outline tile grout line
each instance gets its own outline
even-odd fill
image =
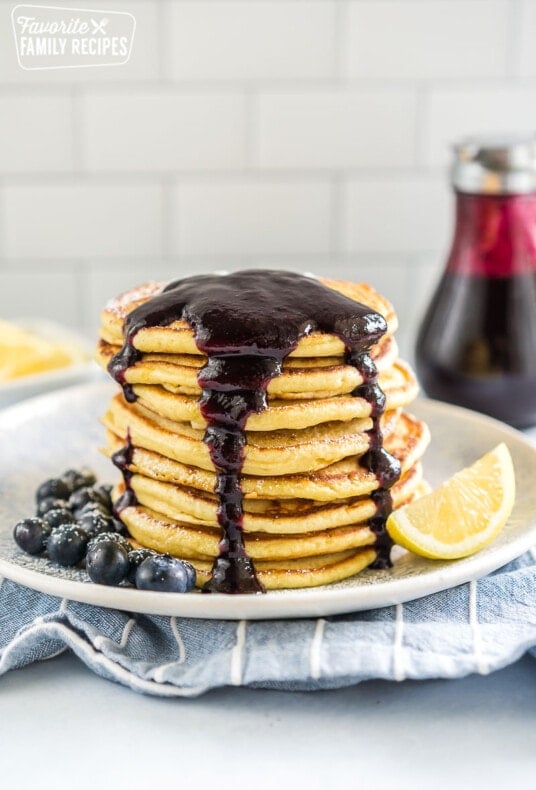
[[[521,66],[519,54],[521,51],[521,36],[523,16],[522,7],[520,0],[510,0],[508,8],[508,21],[506,27],[506,55],[505,60],[506,72],[506,76],[512,79],[523,79],[520,74]]]
[[[162,256],[167,259],[176,254],[174,249],[177,236],[176,227],[179,223],[177,208],[176,183],[170,178],[163,178],[161,181],[161,209],[160,216],[161,248]]]
[[[169,48],[170,38],[168,33],[169,29],[169,4],[167,0],[160,0],[157,3],[157,20],[156,25],[157,31],[158,61],[158,81],[160,85],[167,86],[170,80],[169,76],[170,70],[170,52]]]
[[[417,170],[421,166],[425,166],[422,161],[426,159],[425,148],[425,141],[430,137],[427,133],[428,110],[430,89],[424,82],[417,89],[415,93],[415,124],[414,157],[414,166]]]
[[[83,122],[82,97],[80,93],[79,86],[73,85],[70,90],[71,110],[71,130],[72,140],[71,147],[72,169],[73,174],[81,174],[85,171],[86,161],[83,130],[85,126]]]
[[[245,107],[244,111],[245,115],[244,163],[247,172],[257,174],[261,167],[260,158],[261,160],[260,115],[260,98],[257,89],[250,89],[245,92],[244,97]]]
[[[346,193],[344,180],[340,174],[333,174],[330,180],[330,206],[329,229],[329,250],[332,257],[342,255],[345,244],[346,232],[345,212],[346,204]]]
[[[142,170],[118,170],[108,169],[90,171],[86,169],[76,173],[57,171],[31,173],[19,171],[0,174],[7,185],[34,185],[72,183],[73,175],[92,181],[97,184],[106,186],[112,183],[118,183],[122,185],[155,183],[160,178],[181,178],[185,184],[194,184],[213,183],[222,184],[242,178],[244,181],[254,183],[260,177],[283,184],[316,181],[329,178],[335,171],[334,166],[273,167],[259,167],[254,170],[245,170],[239,167],[219,168]],[[400,178],[419,176],[427,178],[444,178],[444,167],[436,165],[424,166],[408,165],[406,166],[347,166],[337,171],[352,179],[377,179],[382,182]]]
[[[75,284],[75,292],[77,308],[77,323],[78,329],[84,332],[90,332],[89,302],[86,296],[89,291],[90,262],[87,260],[78,260],[74,266]]]
[[[335,6],[334,33],[333,42],[334,46],[333,59],[333,78],[342,83],[347,81],[349,73],[349,38],[347,33],[349,24],[349,5],[347,0],[340,0]]]
[[[4,178],[0,177],[0,263],[3,269],[8,258],[7,245],[7,213],[6,209],[7,205],[6,186]]]
[[[413,90],[423,85],[442,90],[454,90],[459,88],[476,92],[483,89],[493,88],[498,89],[511,87],[511,75],[485,76],[438,76],[425,81],[420,77],[342,77],[321,77],[301,78],[289,77],[257,79],[229,78],[224,80],[215,78],[175,79],[166,76],[125,80],[109,80],[97,82],[77,83],[79,87],[85,86],[102,94],[124,93],[127,88],[130,92],[140,91],[144,92],[161,87],[178,93],[191,94],[215,94],[236,93],[248,88],[273,93],[313,93],[318,90],[330,90],[339,91],[341,87],[355,93],[367,93],[374,91],[385,93]],[[64,94],[66,88],[73,87],[70,83],[56,83],[0,81],[0,96],[12,94],[20,95],[33,93],[39,95],[45,90],[58,95]],[[520,75],[514,77],[523,89],[534,89],[536,82],[536,74]]]

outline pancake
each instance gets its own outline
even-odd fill
[[[268,397],[287,400],[309,398],[322,398],[351,393],[355,388],[363,383],[363,378],[356,368],[344,363],[343,357],[327,357],[312,359],[285,359],[281,374],[272,379],[267,386]],[[183,354],[179,355],[147,353],[137,362],[125,372],[125,381],[130,384],[161,385],[175,393],[200,397],[201,389],[197,380],[198,373],[207,362],[207,358],[203,356]],[[373,347],[371,355],[380,372],[389,370],[396,360],[398,351],[395,339],[391,337],[386,337]],[[101,340],[96,348],[95,357],[98,364],[105,370],[113,355],[119,351],[120,347]]]
[[[367,418],[370,414],[371,406],[364,398],[348,396],[340,396],[322,399],[287,401],[270,400],[266,409],[248,416],[246,427],[248,431],[274,431],[284,429],[302,429],[328,422]],[[197,428],[204,429],[207,423],[201,413],[198,398],[177,394],[172,394],[162,387],[149,385],[133,385],[133,391],[137,398],[137,403],[149,411],[171,421],[189,423]],[[414,400],[417,390],[416,381],[408,366],[398,362],[380,378],[380,384],[386,395],[386,409],[391,410],[402,407]]]
[[[243,474],[266,476],[312,471],[351,455],[362,455],[369,449],[370,437],[367,432],[373,426],[370,418],[328,423],[298,431],[290,430],[281,430],[266,432],[246,432],[247,443],[244,449]],[[206,470],[214,470],[208,447],[203,441],[204,431],[193,428],[185,423],[178,423],[159,416],[137,403],[128,405],[118,394],[112,400],[102,420],[105,426],[126,440],[128,433],[134,446],[148,449],[185,464],[194,465]]]
[[[158,512],[141,506],[125,508],[121,516],[134,539],[144,546],[190,560],[196,558],[216,558],[219,553],[220,531],[218,527],[194,527],[190,524],[173,520]],[[296,559],[330,553],[373,544],[376,538],[373,532],[365,525],[355,525],[329,530],[285,536],[266,534],[248,533],[245,537],[246,552],[253,559]]]
[[[121,516],[134,540],[143,546],[189,560],[202,559],[213,559],[219,555],[220,532],[218,527],[196,526],[169,518],[165,515],[144,506],[138,505],[125,508]],[[365,522],[347,526],[313,532],[286,535],[245,532],[244,541],[248,556],[255,560],[299,560],[316,556],[324,556],[365,546],[374,546],[377,537]],[[408,503],[428,488],[423,482],[403,498],[404,503]],[[115,497],[121,492],[117,489],[113,492]]]
[[[358,459],[354,456],[327,466],[319,470],[302,474],[262,477],[243,475],[241,481],[245,503],[249,498],[282,499],[299,497],[324,502],[366,495],[378,487],[377,477],[361,466]],[[129,469],[133,472],[165,482],[172,483],[210,493],[214,491],[216,484],[216,472],[184,464],[159,454],[140,447],[134,447]],[[424,454],[429,442],[429,432],[426,425],[404,411],[396,421],[396,427],[389,432],[385,441],[385,448],[400,461],[402,473],[408,471]],[[111,455],[125,445],[125,435],[120,437],[108,430],[106,454]]]
[[[148,327],[141,329],[136,335],[133,342],[135,348],[143,352],[173,354],[199,354],[192,329],[186,321],[180,319],[166,326]],[[101,338],[110,344],[121,346],[123,342],[123,324],[128,313],[146,302],[161,291],[166,283],[150,282],[132,289],[109,301],[101,315]],[[368,284],[327,279],[321,278],[320,282],[347,297],[369,307],[384,316],[388,326],[387,335],[394,334],[398,324],[395,312],[391,304]],[[295,349],[290,353],[289,357],[311,357],[343,356],[345,352],[344,342],[334,335],[317,332],[313,332],[300,339]]]
[[[269,500],[256,499],[244,501],[243,532],[261,532],[283,535],[313,532],[364,522],[376,514],[377,506],[369,496],[345,500],[338,500],[327,504],[303,499]],[[218,501],[216,496],[173,484],[165,483],[139,475],[134,475],[131,480],[131,487],[139,504],[157,511],[161,514],[174,520],[201,527],[211,526],[216,528]],[[422,467],[416,463],[391,490],[394,507],[399,507],[406,503],[422,481]],[[124,487],[118,486],[117,493],[123,493]]]
[[[310,588],[334,583],[356,575],[371,564],[376,559],[376,551],[371,548],[364,548],[329,555],[306,558],[299,560],[273,561],[257,561],[255,565],[257,577],[267,591],[276,590]],[[201,587],[211,579],[212,561],[190,560],[196,569],[197,577],[196,586]]]

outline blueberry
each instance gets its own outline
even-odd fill
[[[183,593],[188,591],[191,576],[182,561],[167,554],[157,554],[144,560],[137,570],[135,578],[136,588],[164,592],[172,592]]]
[[[127,533],[127,529],[124,523],[120,520],[116,518],[113,518],[114,526],[116,532],[122,535],[126,535]]]
[[[106,517],[110,517],[110,511],[101,504],[97,502],[90,501],[88,502],[80,508],[76,509],[74,512],[75,519],[78,520],[82,519],[86,514],[91,513],[99,513]]]
[[[113,540],[109,539],[98,542],[92,541],[92,545],[88,548],[86,559],[86,569],[89,576],[92,581],[98,584],[113,585],[118,585],[126,578],[129,568],[129,563],[128,554],[124,547]]]
[[[51,532],[51,528],[42,518],[27,518],[20,521],[15,525],[14,532],[14,538],[18,546],[23,550],[29,554],[36,555],[43,553],[46,548],[48,538]]]
[[[87,534],[75,524],[66,524],[53,529],[48,540],[47,547],[49,558],[54,562],[63,566],[75,566],[85,557],[88,540]]]
[[[63,524],[73,523],[75,519],[70,509],[63,507],[58,507],[47,511],[43,517],[44,519],[51,528],[55,528]]]
[[[54,497],[52,498],[68,500],[71,492],[64,481],[58,478],[52,478],[42,483],[38,488],[36,492],[36,500],[38,503],[45,498]]]
[[[65,500],[59,499],[52,497],[46,497],[38,502],[37,507],[37,515],[42,516],[50,510],[54,509],[63,508],[69,508],[68,502]]]
[[[111,497],[112,487],[111,485],[103,484],[94,488],[95,493],[101,498],[102,502],[110,511],[113,505]]]
[[[181,559],[181,561],[186,570],[187,575],[188,579],[188,584],[187,591],[194,589],[196,582],[196,570],[194,566],[189,562]]]
[[[131,550],[131,545],[127,539],[121,535],[116,532],[107,532],[105,533],[101,533],[92,538],[89,543],[88,548],[101,542],[111,541],[116,543],[124,548],[127,553]]]
[[[91,510],[77,518],[77,525],[81,528],[92,538],[102,533],[107,533],[115,531],[114,519],[110,516],[106,516],[98,510]]]
[[[79,470],[75,469],[68,469],[62,476],[62,480],[66,483],[71,493],[83,487],[88,487],[94,485],[96,481],[96,477],[90,469],[84,468]]]
[[[88,503],[91,502],[103,505],[102,498],[96,493],[94,489],[87,487],[82,487],[72,493],[69,498],[69,504],[74,511],[80,510],[83,507]]]
[[[154,556],[156,552],[147,548],[141,548],[130,551],[129,556],[129,562],[128,581],[135,585],[135,578],[137,570],[143,561],[149,557]]]

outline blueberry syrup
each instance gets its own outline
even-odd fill
[[[142,353],[133,346],[137,333],[145,327],[166,326],[178,320],[185,320],[193,330],[197,348],[209,358],[197,377],[201,390],[200,409],[208,424],[204,438],[217,473],[216,493],[219,501],[217,515],[221,531],[219,554],[214,563],[211,578],[204,587],[204,592],[237,593],[257,593],[265,591],[256,576],[253,561],[247,556],[243,536],[243,497],[240,480],[245,456],[246,436],[245,429],[248,417],[267,408],[267,388],[270,380],[281,373],[283,361],[306,335],[318,330],[339,337],[345,345],[347,363],[353,365],[362,376],[364,383],[352,393],[370,402],[372,422],[369,450],[362,460],[363,465],[378,476],[379,488],[373,495],[378,510],[368,523],[377,536],[375,567],[388,567],[391,544],[385,529],[385,521],[392,504],[388,489],[400,475],[399,463],[383,449],[380,419],[385,407],[385,396],[378,384],[377,369],[368,352],[386,332],[387,323],[379,313],[329,288],[313,278],[280,271],[248,270],[228,275],[200,275],[170,283],[158,294],[128,314],[125,320],[123,348],[110,360],[109,373],[122,385],[125,399],[133,403],[135,395],[125,376],[127,369],[141,359]],[[128,466],[132,447],[129,436],[126,447],[114,455],[114,462],[124,473]],[[133,495],[127,474],[125,495]],[[130,500],[122,497],[119,505],[122,510]]]
[[[378,512],[368,520],[369,526],[376,536],[376,546],[377,556],[371,567],[382,570],[391,566],[390,552],[392,547],[392,541],[386,529],[386,521],[392,510],[392,498],[389,490],[400,477],[401,469],[399,461],[383,448],[383,436],[380,419],[385,410],[386,398],[378,383],[378,372],[375,364],[367,352],[357,353],[347,350],[346,357],[347,364],[352,364],[360,373],[364,379],[363,384],[354,389],[352,396],[364,398],[371,406],[372,428],[369,432],[370,440],[369,450],[360,458],[359,464],[375,474],[380,487],[371,494],[371,499],[375,504]]]
[[[124,447],[115,452],[111,457],[112,462],[121,472],[125,485],[125,490],[115,504],[113,509],[113,513],[116,518],[120,518],[121,512],[128,507],[137,505],[137,499],[131,484],[133,473],[130,468],[132,464],[134,448],[131,439],[130,430],[127,430],[127,441]]]

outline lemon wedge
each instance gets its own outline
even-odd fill
[[[86,355],[82,349],[69,342],[55,342],[7,321],[0,320],[0,383],[26,376],[53,370],[85,361]]]
[[[511,456],[506,445],[501,443],[470,466],[460,471],[432,492],[392,513],[387,520],[387,530],[394,541],[417,555],[433,559],[454,559],[472,555],[493,541],[505,525],[513,509],[515,497],[515,476]]]

